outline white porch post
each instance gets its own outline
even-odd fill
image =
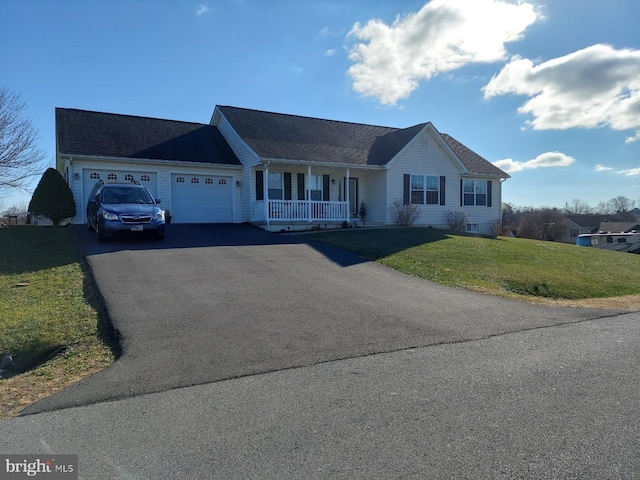
[[[263,180],[264,202],[264,212],[267,229],[268,230],[270,225],[269,210],[269,192],[268,185],[269,165],[268,161],[265,165],[263,173]]]
[[[306,196],[307,200],[308,216],[308,220],[310,224],[312,221],[312,214],[311,193],[310,188],[311,170],[311,166],[308,166],[307,179],[306,185],[307,189]]]
[[[350,184],[349,179],[350,173],[350,169],[347,168],[346,173],[345,195],[345,199],[347,203],[347,207],[345,216],[345,220],[349,223],[350,217]]]

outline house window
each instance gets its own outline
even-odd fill
[[[578,229],[576,229],[572,228],[571,231],[571,236],[572,238],[576,238],[578,235]]]
[[[176,178],[176,183],[185,183],[185,178],[181,176],[180,176]]]
[[[125,175],[124,180],[125,178],[125,181],[133,182],[134,180],[134,176],[130,174],[126,174],[128,175]]]
[[[439,177],[435,176],[426,176],[426,203],[430,205],[439,205]]]
[[[311,199],[313,201],[321,201],[322,199],[323,180],[321,175],[309,175],[309,187]]]
[[[214,184],[213,183],[213,179],[211,178],[206,178],[205,180],[205,184],[210,185]]]
[[[283,180],[281,172],[269,172],[268,177],[268,198],[276,200],[283,199]]]
[[[440,202],[440,179],[436,176],[411,175],[410,186],[410,204],[419,204],[438,205]]]
[[[196,184],[200,183],[200,182],[199,178],[195,177],[193,177],[191,178],[191,182],[192,184]]]
[[[464,206],[487,206],[487,180],[473,180],[465,179],[463,182],[463,202]]]
[[[100,179],[100,174],[95,172],[92,172],[90,175],[90,179],[96,180]]]
[[[146,175],[141,175],[141,181],[144,182],[149,182],[150,180],[150,176],[145,174]]]
[[[477,224],[467,224],[466,227],[466,232],[471,233],[477,233],[478,231],[479,225]]]
[[[424,204],[424,176],[418,175],[411,175],[411,183],[410,204]]]
[[[111,181],[117,181],[117,174],[113,173],[109,173],[107,179]]]
[[[219,179],[218,184],[221,185],[225,185],[227,184],[227,180],[225,179]]]

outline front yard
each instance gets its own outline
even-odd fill
[[[91,282],[85,270],[84,260],[79,251],[71,228],[59,228],[19,226],[0,229],[0,342],[0,358],[11,354],[14,364],[12,370],[15,375],[0,380],[0,418],[15,416],[24,407],[98,371],[113,362],[117,345],[112,349],[108,344],[111,335],[103,326],[97,311],[97,299]]]
[[[442,284],[503,296],[527,300],[536,299],[574,300],[597,299],[609,297],[632,296],[632,304],[640,303],[640,287],[640,255],[612,252],[565,244],[503,237],[495,239],[455,234],[430,228],[410,228],[406,229],[365,229],[325,232],[314,235],[311,239],[339,247],[403,272]]]

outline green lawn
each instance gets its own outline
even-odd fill
[[[454,234],[436,229],[420,228],[398,229],[380,229],[337,230],[314,235],[309,239],[339,247],[403,272],[446,285],[482,291],[499,295],[511,294],[545,297],[556,299],[585,299],[640,294],[640,255],[606,251],[559,243],[500,237],[496,239]]]
[[[75,242],[72,228],[49,228],[22,226],[0,229],[0,322],[0,355],[12,354],[17,372],[28,369],[53,353],[63,351],[70,362],[85,361],[72,353],[83,350],[82,358],[88,354],[102,357],[106,363],[112,356],[110,350],[102,340],[101,323],[95,308],[89,303],[94,301],[94,292],[84,270],[84,261]]]

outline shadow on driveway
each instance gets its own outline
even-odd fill
[[[303,236],[267,232],[250,224],[171,224],[167,226],[165,240],[158,241],[146,236],[132,236],[115,238],[105,243],[98,243],[93,232],[88,231],[86,226],[73,225],[77,240],[85,257],[122,251],[130,251],[169,250],[187,248],[198,248],[244,246],[265,246],[307,244],[311,245],[329,259],[339,265],[346,267],[368,261],[362,258],[339,249],[327,246],[313,241],[313,237],[307,238]]]

